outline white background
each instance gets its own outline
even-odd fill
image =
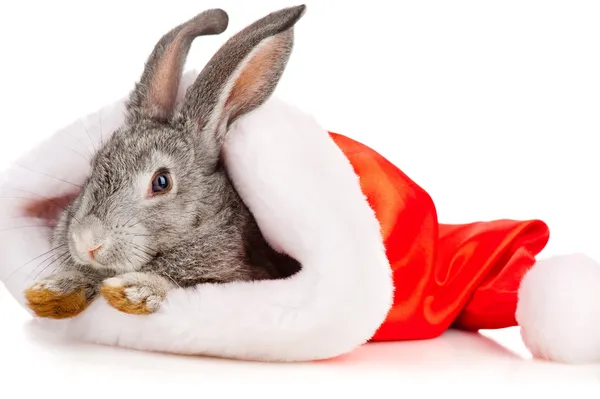
[[[600,162],[598,141],[600,128],[600,3],[593,1],[394,1],[374,0],[366,1],[307,1],[308,11],[297,26],[295,50],[276,94],[315,114],[325,128],[350,136],[376,149],[398,166],[433,196],[442,223],[461,223],[499,218],[527,219],[540,218],[549,224],[552,238],[541,257],[568,252],[584,252],[600,260]],[[267,365],[156,355],[117,349],[48,341],[28,329],[27,317],[0,286],[0,389],[18,389],[10,397],[38,394],[60,397],[120,395],[221,397],[238,390],[240,395],[248,395],[250,383],[279,396],[304,396],[330,388],[369,392],[373,395],[416,397],[453,392],[462,397],[500,395],[518,397],[530,392],[567,390],[579,398],[594,396],[592,389],[600,385],[600,366],[568,366],[531,361],[515,328],[475,336],[452,332],[432,341],[368,345],[345,359],[310,365]],[[230,25],[224,35],[197,39],[188,58],[188,68],[200,68],[230,35],[266,13],[295,3],[288,1],[241,0],[97,1],[53,1],[4,1],[0,7],[0,108],[2,139],[0,167],[4,167],[45,136],[129,92],[155,42],[165,31],[207,8],[221,7],[230,14]]]

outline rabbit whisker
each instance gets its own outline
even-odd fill
[[[163,271],[160,273],[164,274],[164,276],[168,277],[172,282],[180,288],[182,288],[181,285],[180,285],[167,273]],[[156,272],[155,274],[157,274]]]
[[[80,123],[83,127],[94,150],[94,153],[98,151],[97,150],[90,134],[87,128],[81,119],[80,117],[79,121]]]
[[[144,221],[154,216],[155,215],[150,215],[129,226],[125,226],[128,228],[131,228]]]
[[[63,253],[53,260],[47,265],[40,270],[32,280],[34,281],[37,280],[38,276],[40,275],[51,266],[57,262],[57,261],[62,260],[58,267],[60,267],[65,261],[69,259],[69,255],[70,256],[68,251],[63,252]],[[33,272],[29,274],[26,279],[34,272],[32,271]]]
[[[130,228],[130,227],[126,225],[138,215],[140,211],[137,212],[133,215],[124,223],[120,226],[116,226],[119,227],[125,227]]]
[[[102,119],[102,110],[100,110],[98,114],[98,118],[100,127],[100,146],[101,148],[104,144],[103,130]]]
[[[126,241],[134,247],[134,249],[138,249],[141,252],[145,254],[151,259],[155,256],[151,254],[155,251],[152,251],[151,248],[146,247],[146,250],[144,250],[144,246],[140,245],[130,241]],[[149,251],[151,252],[146,252]]]
[[[133,267],[133,263],[125,251],[121,250],[122,255],[123,255],[130,265]]]
[[[74,153],[78,155],[87,163],[91,162],[90,161],[90,159],[84,156],[84,155],[77,151],[67,146],[66,147],[67,149]]]
[[[36,260],[46,255],[51,254],[43,260],[40,264],[43,263],[52,257],[53,255],[55,255],[50,253],[60,248],[65,246],[67,244],[62,244],[43,253],[35,257],[14,270],[7,276],[6,275],[5,281],[8,281],[16,272],[20,270],[27,265]],[[37,265],[33,270],[37,269],[40,265]]]
[[[55,273],[56,271],[60,269],[62,265],[66,263],[69,259],[69,256],[68,256],[64,258],[63,259],[49,274],[51,275]],[[39,274],[43,273],[43,269]],[[36,276],[34,280],[37,279],[37,276]]]
[[[83,186],[69,181],[56,176],[52,175],[42,172],[34,170],[31,169],[23,165],[17,163],[16,165],[33,173],[37,173],[63,182],[72,185],[76,187],[83,188]]]
[[[76,140],[83,146],[90,157],[91,158],[86,158],[87,161],[89,161],[93,158],[93,154],[92,154],[87,146],[77,137],[72,135],[65,131],[61,133],[67,134],[70,137],[75,139]]]

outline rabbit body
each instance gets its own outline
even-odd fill
[[[250,25],[230,39],[214,56],[187,91],[182,106],[176,110],[175,101],[186,54],[196,36],[223,33],[228,23],[227,13],[217,9],[205,11],[164,35],[155,47],[147,62],[141,78],[130,95],[125,122],[97,152],[92,160],[91,173],[77,197],[65,208],[57,222],[53,238],[54,247],[62,251],[58,271],[28,287],[25,293],[30,308],[40,317],[61,318],[72,317],[83,311],[100,293],[115,309],[132,314],[146,314],[156,312],[170,289],[190,287],[198,284],[285,278],[301,269],[297,261],[271,248],[262,235],[253,216],[233,186],[221,161],[221,151],[230,125],[240,117],[264,103],[273,92],[290,55],[293,41],[293,26],[304,13],[304,5],[274,12]]]

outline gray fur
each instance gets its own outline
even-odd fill
[[[128,102],[126,121],[98,151],[92,161],[92,171],[81,192],[60,217],[54,232],[54,245],[68,244],[69,256],[59,272],[77,270],[76,277],[66,283],[62,279],[60,286],[69,291],[85,286],[91,300],[98,292],[98,287],[106,278],[134,272],[148,273],[161,281],[147,287],[171,285],[187,287],[201,283],[221,283],[244,280],[284,278],[297,272],[301,266],[296,261],[273,250],[264,239],[252,215],[234,188],[219,158],[227,127],[238,117],[253,110],[267,100],[275,88],[288,60],[293,44],[293,27],[303,14],[306,7],[298,6],[272,13],[250,25],[226,42],[210,61],[187,92],[181,111],[172,108],[186,55],[194,37],[204,34],[218,34],[225,30],[228,20],[224,10],[209,10],[172,30],[160,39],[148,60],[145,69]],[[256,79],[264,81],[249,97],[245,93],[232,101],[228,108],[218,109],[219,99],[241,63],[264,39],[278,37],[272,62],[261,70]],[[150,176],[160,168],[168,168],[176,184],[171,192],[149,200],[142,198],[144,184],[151,184]],[[78,252],[73,237],[92,231],[94,243],[104,243],[93,262]],[[179,49],[168,71],[164,69],[163,57],[172,53],[174,44]],[[152,87],[163,89],[152,93]],[[146,288],[134,292],[145,292]]]

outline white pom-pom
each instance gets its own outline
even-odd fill
[[[516,313],[516,318],[521,328],[521,334],[525,344],[534,357],[566,363],[581,363],[600,362],[600,310],[596,308],[600,306],[600,263],[584,255],[574,254],[553,257],[545,260],[538,261],[525,276],[519,290],[519,300]]]

